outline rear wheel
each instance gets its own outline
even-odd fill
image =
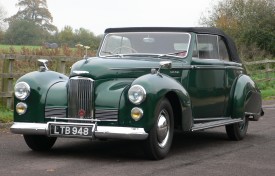
[[[152,129],[150,130],[149,135],[146,141],[145,142],[145,151],[148,156],[152,159],[158,160],[164,158],[168,153],[170,149],[172,142],[174,129],[173,112],[171,105],[167,99],[163,99],[159,104],[156,110],[155,118],[156,120],[154,125]]]
[[[248,126],[248,121],[249,123],[248,117],[244,117],[243,122],[233,124],[229,125],[226,126],[226,130],[228,137],[232,140],[237,140],[235,141],[241,140],[245,137],[247,132]]]
[[[49,137],[42,135],[24,135],[24,138],[26,143],[29,147],[30,148],[35,151],[47,151],[51,149],[55,142],[57,138],[55,137]]]

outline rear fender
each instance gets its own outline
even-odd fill
[[[261,113],[262,101],[260,92],[255,83],[249,76],[245,75],[241,75],[238,79],[235,86],[235,89],[233,97],[233,101],[232,114],[231,113],[232,118],[242,118],[246,116],[247,115],[260,115]]]

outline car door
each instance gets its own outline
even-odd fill
[[[194,49],[191,64],[192,69],[191,69],[189,74],[188,89],[189,94],[191,98],[192,107],[192,111],[195,121],[210,121],[215,120],[224,119],[224,107],[226,91],[225,84],[226,86],[225,76],[226,74],[224,62],[220,59],[219,52],[218,37],[217,35],[213,35],[197,34],[196,39],[196,45]]]

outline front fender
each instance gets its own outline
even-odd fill
[[[261,113],[262,101],[260,92],[255,83],[249,76],[245,75],[241,75],[238,79],[236,83],[235,88],[233,99],[232,119],[233,118],[243,118],[246,114],[253,115],[259,114]]]
[[[23,81],[29,84],[29,85],[31,89],[29,97],[26,100],[22,101],[18,99],[15,96],[14,101],[14,108],[16,107],[17,102],[24,102],[27,104],[28,108],[25,114],[21,115],[17,114],[15,109],[14,110],[14,121],[17,122],[37,122],[37,123],[45,121],[44,116],[45,106],[47,94],[48,90],[49,92],[50,87],[59,82],[67,82],[68,78],[68,77],[62,74],[53,71],[49,71],[41,72],[36,71],[27,74],[18,79],[17,82],[19,82]]]
[[[161,99],[172,93],[177,96],[180,103],[180,107],[182,108],[181,114],[185,109],[190,109],[190,100],[189,96],[187,92],[180,83],[176,81],[172,78],[166,75],[162,74],[161,75],[155,74],[149,74],[142,76],[133,81],[131,85],[139,85],[143,86],[146,91],[146,100],[139,105],[135,105],[128,100],[128,89],[124,93],[121,100],[125,102],[126,106],[122,111],[123,116],[120,116],[123,120],[124,125],[127,126],[143,127],[148,132],[152,128],[155,121],[154,116],[155,118],[155,112],[157,104],[161,101]],[[138,107],[142,109],[144,113],[142,119],[137,122],[131,119],[130,111],[133,107]],[[191,124],[191,120],[187,121]],[[182,113],[182,118],[184,115]],[[191,117],[189,115],[190,120]],[[191,126],[190,124],[187,126]],[[120,103],[123,104],[125,103]]]

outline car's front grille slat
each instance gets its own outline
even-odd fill
[[[85,119],[95,119],[101,121],[117,121],[118,119],[118,109],[114,109],[106,108],[95,109],[94,100],[94,82],[93,80],[89,78],[78,77],[74,77],[69,80],[68,85],[68,108],[66,113],[66,108],[53,107],[49,106],[45,108],[45,116],[46,118],[53,117],[57,117],[63,118],[67,117],[69,119],[80,119],[78,118]]]
[[[106,120],[117,120],[118,116],[118,110],[116,109],[96,109],[95,114],[96,118],[103,121]]]
[[[66,117],[66,108],[49,107],[46,107],[45,110],[45,117],[58,117],[62,118]]]
[[[73,78],[69,80],[69,86],[68,91],[69,95],[68,102],[68,117],[71,118],[85,118],[89,119],[93,118],[93,108],[94,110],[93,103],[93,80],[88,78],[80,78],[76,77],[78,78]],[[80,116],[82,112],[83,116]]]

